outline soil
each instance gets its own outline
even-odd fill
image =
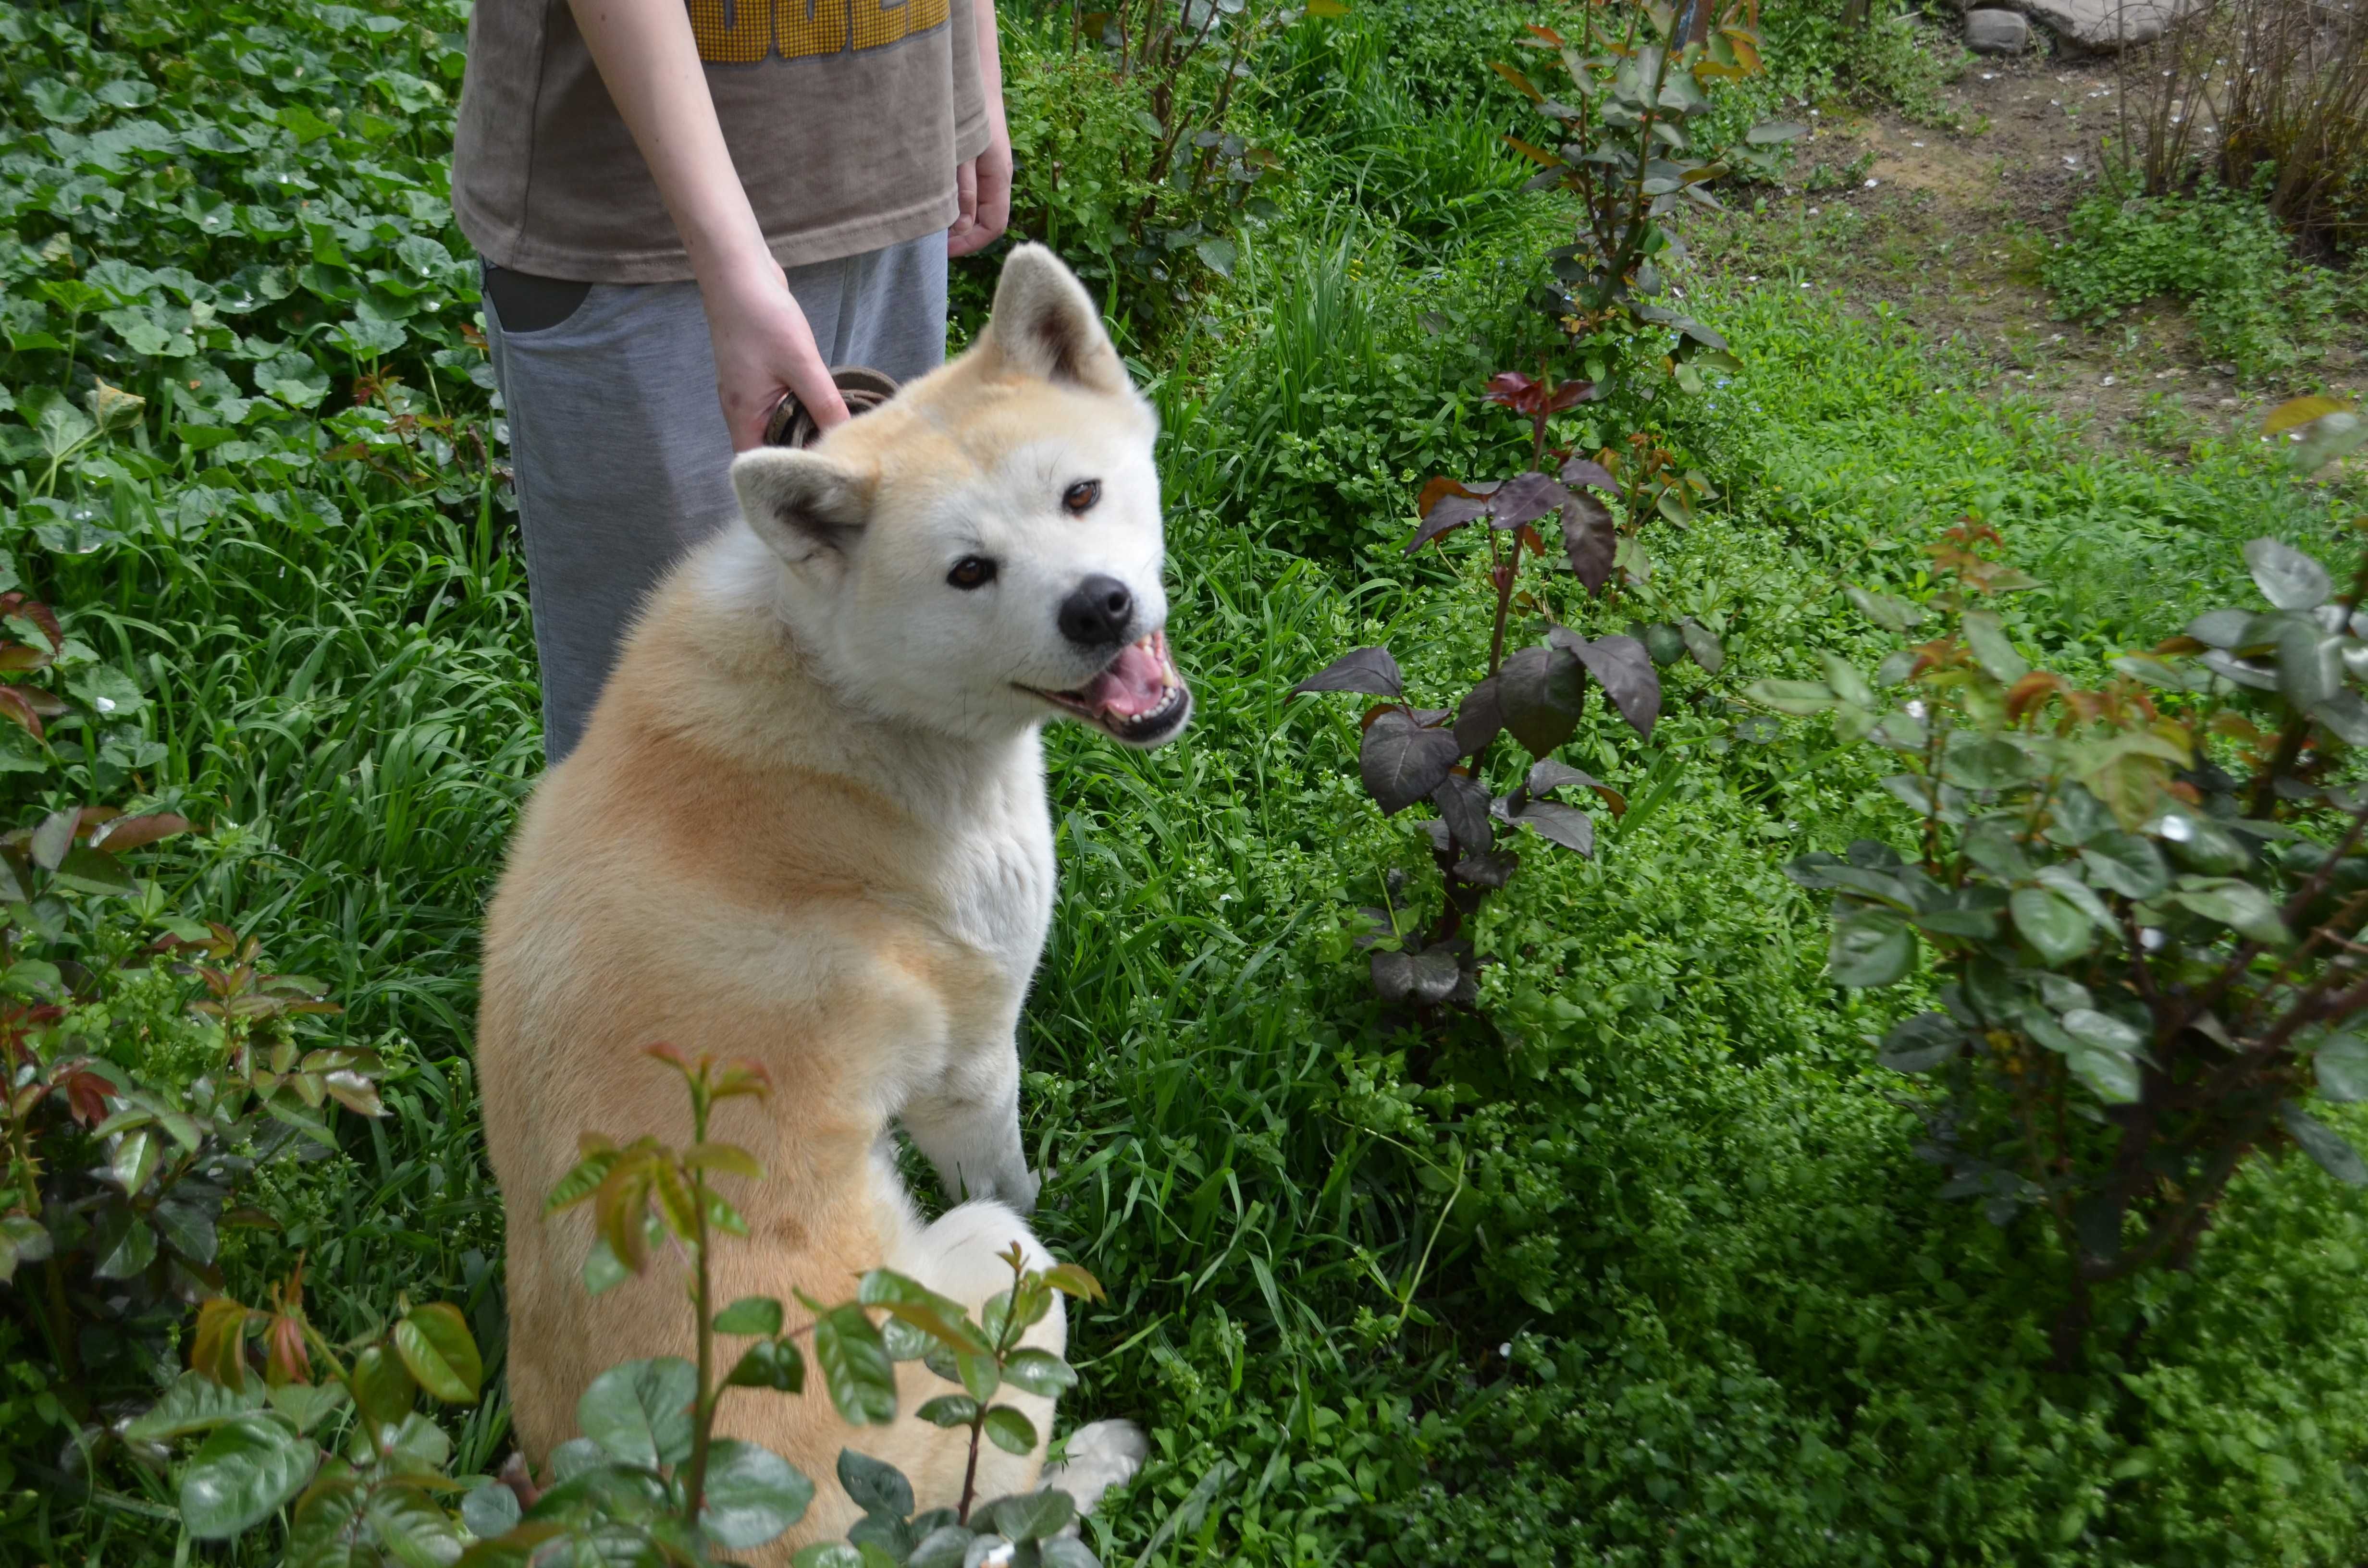
[[[1996,367],[1998,391],[2044,401],[2099,447],[2141,444],[2176,453],[2204,435],[2252,435],[2267,408],[2308,391],[2356,395],[2368,382],[2368,345],[2345,341],[2288,381],[2239,382],[2231,367],[2204,360],[2177,302],[2162,300],[2094,329],[2061,319],[2037,269],[2072,206],[2094,187],[2119,91],[2112,58],[2066,59],[2039,54],[1976,60],[1944,94],[1952,124],[1936,125],[1821,105],[1794,160],[1794,188],[1767,199],[1750,224],[1737,224],[1710,248],[1714,265],[1840,290],[1856,311],[1886,301],[1935,338],[1952,338]]]

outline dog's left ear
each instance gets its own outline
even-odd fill
[[[996,352],[1019,371],[1053,382],[1072,384],[1110,395],[1132,396],[1134,391],[1092,300],[1070,269],[1042,244],[1028,244],[1014,247],[1004,265],[985,337]]]
[[[745,516],[760,539],[785,562],[794,566],[845,557],[860,536],[870,516],[872,486],[868,480],[836,460],[807,449],[768,447],[744,452],[732,463],[732,479]]]

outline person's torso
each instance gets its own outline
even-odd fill
[[[711,93],[735,169],[777,258],[791,267],[878,248],[945,227],[955,214],[954,165],[981,150],[985,130],[971,0],[686,0]],[[493,262],[519,271],[593,281],[660,281],[691,275],[684,249],[643,160],[600,77],[566,0],[477,0],[455,148],[454,205],[463,231]]]

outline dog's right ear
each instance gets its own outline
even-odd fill
[[[787,563],[799,565],[827,557],[845,557],[867,523],[871,503],[871,483],[837,460],[807,449],[768,447],[746,451],[734,460],[731,476],[745,516],[760,539]]]
[[[1073,273],[1049,248],[1036,243],[1015,245],[1004,264],[984,339],[1005,362],[1026,374],[1056,383],[1068,383],[1112,396],[1132,397],[1134,388],[1105,329],[1098,306]]]

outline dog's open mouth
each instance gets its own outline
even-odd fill
[[[1191,696],[1171,661],[1163,631],[1155,631],[1121,649],[1105,671],[1079,687],[1060,691],[1023,688],[1126,744],[1153,746],[1171,737],[1190,714]]]

